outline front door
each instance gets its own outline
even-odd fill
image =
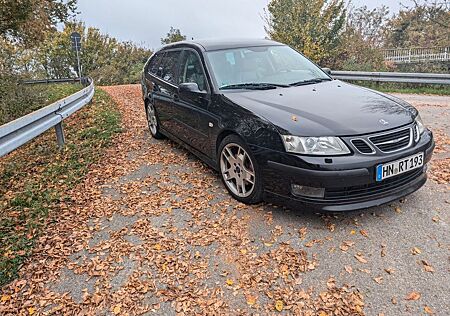
[[[183,132],[177,136],[198,150],[209,156],[210,154],[208,123],[209,116],[207,111],[210,97],[208,84],[201,60],[197,52],[193,50],[185,50],[182,55],[180,64],[178,84],[185,83],[196,83],[202,93],[191,92],[176,95],[174,100],[176,107],[176,120]]]

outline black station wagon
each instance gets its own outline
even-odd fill
[[[257,203],[263,200],[319,211],[348,211],[380,205],[410,194],[423,186],[427,179],[426,164],[430,161],[434,147],[433,135],[424,125],[416,109],[402,100],[382,93],[336,80],[300,53],[283,44],[268,40],[193,41],[170,44],[153,54],[145,66],[142,81],[142,88],[149,128],[153,137],[159,139],[166,136],[178,142],[219,172],[228,191],[236,199],[244,203]]]

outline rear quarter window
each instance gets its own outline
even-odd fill
[[[169,51],[164,54],[162,65],[161,64],[158,68],[158,72],[156,75],[161,78],[165,81],[175,84],[176,84],[176,78],[181,51]]]
[[[164,53],[157,53],[150,61],[148,68],[148,73],[152,74],[153,75],[157,75],[159,69],[161,64],[162,58],[163,60]]]

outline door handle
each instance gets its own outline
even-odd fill
[[[179,95],[178,94],[174,94],[173,96],[173,100],[175,101],[179,101],[180,99]]]

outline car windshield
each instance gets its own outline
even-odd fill
[[[327,80],[331,80],[323,71],[305,57],[288,46],[280,46],[250,47],[209,52],[207,53],[207,57],[212,67],[213,75],[220,89],[228,89],[251,88],[259,85],[269,87],[271,85],[275,87],[294,85],[315,83]]]

